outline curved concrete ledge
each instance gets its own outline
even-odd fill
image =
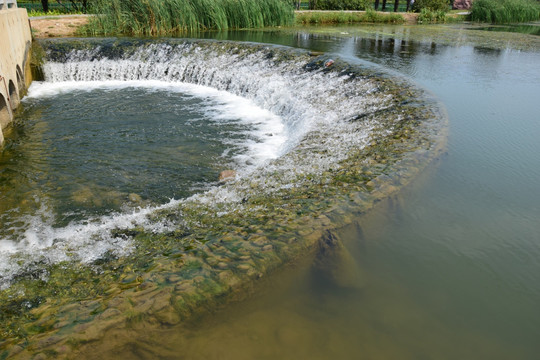
[[[0,10],[0,120],[0,146],[4,141],[3,130],[12,123],[14,110],[17,108],[23,95],[31,80],[29,61],[32,37],[26,9],[16,8],[9,8]]]

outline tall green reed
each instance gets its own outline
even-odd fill
[[[349,12],[339,11],[317,12],[304,12],[296,15],[296,24],[334,24],[357,23],[389,23],[400,24],[404,22],[404,18],[400,14],[392,13],[383,13],[377,12],[371,9],[368,9],[364,12]]]
[[[98,15],[91,19],[83,32],[93,35],[113,35],[118,34],[151,36],[173,34],[188,31],[195,31],[211,29],[223,30],[228,29],[251,28],[258,28],[268,26],[291,25],[295,19],[292,4],[289,0],[97,0],[92,10]]]
[[[475,0],[472,7],[470,17],[472,21],[495,23],[495,24],[512,23],[535,21],[540,19],[540,3],[535,0]]]

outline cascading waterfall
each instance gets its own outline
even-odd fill
[[[395,105],[392,96],[382,90],[380,84],[368,77],[362,78],[345,68],[340,71],[333,71],[327,60],[313,59],[307,54],[274,47],[256,46],[240,47],[231,43],[199,42],[136,42],[119,46],[113,42],[94,43],[83,43],[83,48],[64,52],[62,47],[55,47],[55,42],[45,43],[49,53],[43,67],[46,82],[34,85],[29,98],[69,91],[122,83],[128,86],[134,81],[161,82],[161,87],[179,83],[199,85],[227,92],[249,100],[280,118],[284,129],[281,134],[267,133],[265,139],[255,139],[258,143],[268,141],[277,136],[282,137],[266,157],[259,153],[267,149],[253,148],[254,154],[241,156],[236,168],[240,178],[249,176],[254,182],[258,179],[267,192],[298,185],[304,178],[323,173],[347,157],[351,149],[362,148],[375,133],[380,133],[383,126],[377,118],[355,121],[355,117],[389,108]],[[147,216],[155,207],[127,215],[118,214],[92,221],[90,225],[77,224],[68,230],[53,229],[35,218],[19,244],[5,239],[3,249],[10,256],[21,250],[37,249],[46,262],[67,260],[63,247],[77,247],[77,258],[85,262],[93,261],[113,247],[118,255],[124,255],[131,246],[130,242],[113,238],[109,233],[116,227],[144,226],[150,228],[164,226],[148,223]],[[194,197],[199,201],[235,203],[245,197],[244,190],[229,184]],[[10,264],[3,269],[3,277],[7,280],[16,274],[16,267]],[[95,247],[99,244],[100,251],[88,251],[89,247]]]
[[[141,274],[137,279],[154,277],[146,272],[159,257],[161,270],[187,281],[199,275],[207,279],[205,290],[212,294],[221,294],[235,287],[231,285],[245,278],[256,278],[313,245],[324,229],[343,223],[344,206],[354,205],[361,210],[368,208],[375,199],[384,196],[383,185],[399,183],[418,162],[410,154],[423,155],[437,146],[438,115],[437,105],[422,91],[399,79],[394,79],[375,70],[351,65],[342,60],[277,46],[173,39],[161,41],[100,39],[96,40],[48,40],[41,43],[46,53],[43,69],[45,80],[32,85],[27,99],[52,96],[79,89],[145,87],[165,89],[220,98],[222,103],[213,114],[218,117],[231,110],[248,110],[250,131],[231,165],[238,175],[224,184],[214,184],[188,197],[148,205],[126,212],[118,212],[71,223],[65,227],[58,228],[34,217],[21,239],[0,239],[0,284],[6,289],[20,279],[46,281],[67,263],[84,264],[97,273],[109,274],[99,287],[107,287],[131,277],[114,270],[125,267]],[[196,306],[200,298],[184,297],[183,306]],[[155,283],[170,284],[173,280],[156,275]],[[141,283],[134,280],[121,288],[129,289]],[[49,295],[28,294],[39,300]]]
[[[97,45],[93,48],[62,53],[52,52],[44,66],[46,81],[51,82],[76,81],[141,80],[157,80],[167,82],[182,82],[206,86],[231,93],[251,100],[257,105],[281,117],[286,127],[287,141],[280,154],[284,154],[295,146],[309,133],[316,132],[328,142],[320,147],[333,147],[333,152],[328,154],[328,162],[339,161],[350,148],[361,145],[364,134],[369,134],[370,126],[364,123],[360,125],[348,121],[359,115],[394,106],[391,96],[381,91],[380,85],[368,78],[363,79],[353,78],[353,73],[347,73],[347,69],[337,72],[325,71],[324,64],[315,65],[307,54],[289,54],[282,49],[266,47],[240,48],[231,43],[191,42],[177,44],[165,42],[143,44],[127,49],[113,49],[111,45]],[[350,132],[357,132],[359,136],[349,137]]]

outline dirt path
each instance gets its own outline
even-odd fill
[[[30,18],[30,22],[33,36],[36,38],[59,37],[67,37],[76,36],[77,29],[88,22],[88,16],[84,15],[77,15],[73,16],[64,16],[46,17]]]

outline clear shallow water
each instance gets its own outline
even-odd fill
[[[155,227],[156,231],[167,227],[163,224],[153,222],[145,216],[158,207],[169,206],[178,201],[217,185],[219,173],[227,169],[245,169],[277,156],[283,144],[283,125],[280,118],[244,99],[226,92],[195,85],[154,81],[95,82],[34,82],[24,100],[20,120],[7,140],[0,158],[0,279],[9,280],[29,261],[51,263],[67,260],[74,256],[84,262],[94,261],[108,251],[121,255],[130,251],[131,243],[114,235],[117,228],[138,226]],[[29,256],[15,265],[10,256],[19,251]]]
[[[373,27],[368,32],[349,30],[349,35],[279,34],[275,36],[258,33],[252,38],[321,51],[335,52],[352,60],[374,62],[411,78],[434,93],[447,107],[450,124],[448,151],[435,167],[421,176],[415,183],[358,221],[358,225],[343,230],[341,236],[357,262],[363,277],[356,288],[343,288],[322,279],[319,272],[307,269],[281,287],[274,282],[262,296],[216,316],[210,316],[205,323],[180,332],[176,330],[160,334],[161,342],[164,356],[194,359],[310,358],[317,359],[537,359],[540,352],[540,261],[540,190],[539,134],[540,53],[536,51],[520,52],[505,47],[493,49],[481,42],[472,45],[460,37],[460,45],[437,44],[437,38],[418,41],[403,27]],[[134,358],[148,358],[137,342],[121,349]],[[233,39],[249,40],[249,34],[228,34]],[[450,36],[461,32],[448,30]]]
[[[12,182],[22,187],[23,178],[38,179],[25,185],[26,191],[19,189],[6,189],[3,194],[23,193],[25,198],[34,198],[40,202],[50,203],[60,217],[58,225],[86,216],[120,210],[120,205],[133,193],[135,198],[161,203],[171,198],[179,198],[191,195],[197,186],[203,187],[216,181],[219,169],[217,164],[227,147],[221,140],[227,131],[238,134],[242,131],[241,127],[229,124],[230,129],[211,122],[204,110],[206,105],[202,99],[193,96],[152,89],[130,88],[114,89],[106,86],[92,90],[82,90],[83,84],[69,91],[49,97],[29,97],[25,102],[24,124],[18,125],[18,138],[9,144],[9,153],[13,154],[4,164],[17,164],[20,169],[12,165],[11,169],[20,173],[19,179]],[[109,196],[101,196],[101,189],[107,189]],[[33,170],[29,173],[22,172],[28,168]],[[40,90],[33,88],[31,94]],[[232,161],[230,156],[224,161]],[[89,214],[76,214],[81,211]]]

